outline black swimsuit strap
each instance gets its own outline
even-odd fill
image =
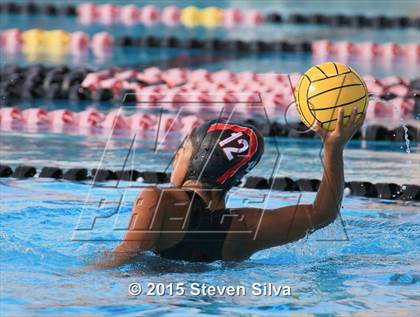
[[[202,198],[194,191],[188,190],[186,192],[191,199],[190,211],[190,221],[183,239],[175,245],[167,249],[156,252],[166,258],[194,261],[212,261],[222,259],[222,251],[227,232],[230,229],[231,217],[224,219],[224,215],[230,214],[229,210],[222,209],[218,210],[210,211]],[[199,196],[198,200],[194,197]]]
[[[185,190],[185,191],[189,197],[191,202],[195,203],[195,199],[197,196],[198,200],[199,201],[200,201],[202,205],[206,205],[202,197],[194,191],[187,189],[189,190]]]
[[[201,211],[206,208],[206,204],[205,204],[203,199],[195,192],[191,190],[186,190],[186,192],[190,199],[189,211],[189,215],[190,221],[188,226],[188,230],[190,230],[197,226],[197,221],[199,220]]]
[[[210,216],[214,213],[221,212],[221,211],[230,210],[226,208],[222,209],[209,210],[208,205],[201,196],[194,191],[189,189],[187,190],[185,190],[185,191],[189,197],[192,204],[191,208],[195,207],[194,204],[196,202],[200,202],[201,208],[197,208],[197,210],[201,211],[206,210]],[[197,197],[199,199],[194,199]]]

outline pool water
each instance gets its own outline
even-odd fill
[[[116,314],[126,316],[198,316],[289,316],[294,314],[331,316],[336,315],[373,316],[418,316],[419,285],[420,275],[419,268],[420,204],[351,197],[345,197],[341,213],[344,224],[339,219],[328,227],[295,243],[259,252],[246,261],[239,263],[217,262],[209,264],[196,264],[165,260],[150,254],[142,255],[136,263],[109,270],[89,270],[86,265],[91,262],[99,250],[108,249],[117,244],[124,231],[116,229],[127,226],[132,203],[140,189],[124,188],[126,197],[119,212],[115,214],[114,206],[99,209],[85,198],[90,184],[35,179],[23,181],[3,179],[0,184],[0,218],[1,228],[0,239],[2,316],[112,316]],[[253,283],[269,283],[291,287],[291,296],[191,296],[132,296],[128,294],[128,285],[134,282],[142,284],[183,282],[188,287],[195,282],[218,286],[229,285],[244,285],[249,292]],[[242,206],[246,200],[249,206],[261,207],[264,191],[233,189],[227,204],[232,207]],[[296,203],[299,193],[272,192],[267,208],[274,208]],[[95,216],[104,216],[94,224],[93,230],[79,235],[75,229],[85,227],[78,217],[87,209],[94,209]],[[118,200],[121,190],[102,188],[100,194],[110,200]],[[303,202],[313,201],[314,194],[305,192],[302,197]]]
[[[247,261],[232,263],[219,261],[209,264],[165,260],[148,253],[141,255],[136,263],[108,270],[92,270],[89,265],[98,257],[99,251],[112,249],[123,236],[129,219],[132,202],[147,184],[140,182],[107,182],[93,188],[89,182],[73,182],[36,178],[21,180],[1,178],[0,186],[0,316],[280,316],[419,316],[420,291],[420,203],[382,200],[350,196],[344,198],[341,216],[333,224],[297,242],[256,253]],[[90,54],[82,58],[71,56],[43,56],[35,58],[21,54],[8,55],[0,51],[0,66],[9,63],[24,65],[36,63],[103,68],[113,66],[145,68],[153,65],[161,68],[184,67],[217,70],[269,72],[303,72],[314,64],[329,60],[347,63],[361,74],[379,77],[398,76],[408,79],[417,78],[420,71],[419,61],[382,59],[368,60],[358,57],[327,56],[319,58],[312,54],[270,53],[231,54],[220,52],[211,55],[204,51],[180,49],[126,48],[115,47],[103,60]],[[148,28],[141,25],[130,28],[120,25],[110,26],[96,25],[84,26],[67,17],[9,15],[2,13],[0,17],[0,29],[59,28],[72,32],[78,30],[91,34],[105,30],[115,36],[167,36],[213,38],[313,41],[319,39],[408,43],[419,42],[418,29],[359,29],[306,25],[264,25],[255,29],[239,28],[232,30],[176,27],[169,29],[158,25]],[[131,134],[115,134],[108,142],[110,132],[105,130],[91,135],[71,131],[65,134],[32,127],[28,129],[1,130],[0,139],[0,163],[12,166],[33,165],[39,170],[44,166],[121,169],[131,143]],[[411,184],[418,184],[420,177],[419,144],[412,142],[369,142],[351,141],[345,151],[346,180]],[[225,0],[216,2],[221,7],[256,8],[264,12],[301,13],[384,15],[420,15],[417,1],[356,1],[304,0],[265,0],[259,1]],[[322,165],[319,156],[320,140],[266,138],[266,150],[261,162],[249,175],[321,179]],[[246,286],[248,296],[131,296],[128,292],[129,285],[135,282],[145,287],[147,283],[185,283],[187,288],[196,282],[217,286]],[[154,136],[146,135],[137,138],[128,160],[129,168],[140,170],[169,171],[173,155],[184,135],[172,134],[156,153]],[[234,187],[226,203],[230,207],[248,206],[274,208],[313,201],[315,193],[271,192]],[[77,103],[62,101],[33,100],[10,104],[21,108],[42,107],[50,110],[63,108],[80,111],[91,105],[104,112],[119,105],[101,102]],[[253,283],[271,283],[276,286],[291,286],[291,296],[255,296],[250,293]],[[181,7],[199,4],[192,0],[153,1],[156,6],[162,7],[174,4]],[[200,1],[199,7],[214,5],[214,1]],[[152,1],[138,0],[137,5],[147,4]],[[98,207],[103,198],[107,202]]]
[[[128,224],[132,202],[147,184],[140,182],[106,182],[92,188],[90,182],[78,183],[37,178],[20,180],[2,178],[0,182],[0,241],[2,314],[16,316],[58,316],[74,315],[103,316],[116,314],[130,316],[168,315],[187,316],[203,315],[258,316],[289,315],[293,313],[375,315],[384,316],[392,311],[394,315],[415,316],[418,311],[420,203],[379,200],[348,196],[344,199],[342,215],[335,223],[298,242],[256,253],[250,260],[239,263],[194,264],[165,260],[151,254],[144,254],[136,263],[105,271],[89,270],[88,266],[101,251],[113,248],[123,236]],[[118,135],[107,144],[107,136],[66,135],[53,133],[39,134],[16,132],[2,132],[0,143],[2,150],[2,162],[10,165],[31,164],[39,168],[50,164],[64,168],[75,167],[121,169],[132,139]],[[405,143],[369,142],[365,144],[353,140],[345,151],[346,180],[367,180],[375,182],[417,183],[419,172],[418,144],[412,142],[408,152]],[[314,140],[266,138],[266,151],[260,164],[252,171],[252,175],[321,178],[322,166],[319,157],[320,142]],[[152,282],[172,283],[183,282],[188,286],[195,282],[218,286],[230,285],[243,286],[250,292],[252,283],[268,283],[291,286],[292,296],[173,296],[153,297],[142,295],[135,297],[128,294],[128,285],[134,282],[145,284]],[[182,137],[176,134],[166,140],[165,146],[157,154],[153,150],[153,139],[137,139],[129,167],[141,170],[169,170],[172,156]],[[297,203],[300,194],[273,191],[267,199],[267,191],[234,188],[227,201],[229,207],[248,206],[274,208]],[[302,193],[301,202],[312,202],[315,193]],[[279,154],[281,158],[279,166],[273,166]],[[107,202],[98,207],[103,198]],[[99,217],[92,227],[94,217]],[[122,196],[121,208],[117,208]]]

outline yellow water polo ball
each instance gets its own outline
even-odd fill
[[[346,126],[351,114],[353,108],[357,107],[357,116],[363,116],[368,104],[368,93],[366,85],[362,78],[350,67],[344,64],[333,62],[326,62],[312,67],[300,78],[295,90],[295,99],[299,115],[303,123],[308,127],[313,127],[317,119],[321,123],[321,127],[329,131],[334,130],[336,125],[338,110],[343,107],[344,113],[344,126]]]
[[[223,14],[222,10],[216,7],[208,7],[203,9],[202,9],[200,13],[200,20],[202,25],[208,28],[213,28],[219,26],[221,23],[223,18]]]
[[[180,20],[182,24],[188,27],[195,27],[200,24],[200,20],[201,16],[200,11],[197,7],[193,6],[189,6],[182,9],[181,14]]]

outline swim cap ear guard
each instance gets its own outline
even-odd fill
[[[212,120],[199,126],[192,131],[189,138],[193,147],[193,151],[186,179],[198,180],[202,183],[224,189],[228,189],[239,184],[244,175],[250,171],[259,161],[264,151],[264,140],[261,134],[251,125],[222,120]]]

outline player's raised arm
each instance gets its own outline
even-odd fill
[[[330,132],[322,129],[318,123],[314,128],[324,141],[324,155],[323,159],[324,173],[319,189],[313,204],[300,204],[285,207],[273,210],[265,210],[250,208],[238,209],[238,213],[243,214],[248,228],[256,233],[253,237],[248,239],[246,248],[250,254],[258,250],[267,248],[295,241],[302,238],[308,233],[326,226],[335,220],[340,209],[343,195],[344,183],[343,150],[346,144],[360,127],[364,118],[360,116],[357,120],[357,109],[354,109],[346,126],[343,123],[343,111],[341,108],[338,112],[336,129]]]
[[[341,207],[344,187],[344,177],[343,154],[344,147],[354,134],[360,127],[363,122],[364,117],[360,116],[357,120],[357,108],[354,108],[348,123],[345,127],[343,121],[344,112],[342,107],[338,110],[337,124],[334,130],[329,132],[321,128],[319,124],[316,125],[315,130],[322,137],[324,144],[324,151],[323,163],[324,171],[321,183],[313,205],[313,209],[315,217],[314,230],[331,223],[336,217]]]

